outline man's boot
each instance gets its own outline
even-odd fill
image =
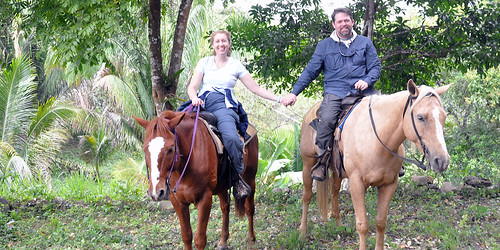
[[[327,174],[327,170],[330,162],[331,156],[331,150],[332,149],[328,148],[325,150],[320,149],[320,154],[317,156],[318,160],[311,170],[311,177],[316,180],[318,181],[322,181],[326,179]]]
[[[240,177],[233,186],[233,196],[237,199],[243,199],[249,196],[251,191],[251,187],[239,176]]]

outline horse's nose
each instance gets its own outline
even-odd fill
[[[158,200],[168,200],[169,198],[169,193],[168,191],[164,189],[160,189],[159,191]]]
[[[158,201],[159,199],[159,197],[158,196],[153,194],[148,190],[147,191],[147,195],[154,201]]]
[[[439,173],[444,172],[447,168],[449,164],[450,158],[449,156],[434,156],[430,162],[433,170]]]

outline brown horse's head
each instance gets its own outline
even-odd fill
[[[162,115],[150,121],[135,117],[134,118],[140,125],[146,129],[143,149],[145,153],[145,158],[149,174],[148,178],[149,182],[148,194],[152,199],[156,201],[168,199],[169,195],[169,191],[167,187],[167,180],[171,166],[172,167],[176,153],[175,136],[173,132],[175,128],[181,121],[184,117],[185,113],[176,113],[172,111],[164,111]]]
[[[447,115],[444,110],[440,97],[451,86],[448,85],[435,89],[425,86],[418,88],[412,80],[408,80],[408,90],[413,100],[412,104],[406,111],[404,119],[404,132],[407,138],[416,144],[419,149],[423,152],[427,159],[432,170],[440,173],[445,171],[449,165],[450,159],[444,138],[444,123]]]

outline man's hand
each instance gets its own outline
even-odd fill
[[[280,102],[285,106],[293,106],[297,99],[297,96],[295,94],[291,93],[287,95],[282,98],[281,98]]]
[[[358,80],[355,84],[356,85],[354,85],[356,89],[361,90],[361,91],[366,89],[369,86],[368,83],[362,80]]]

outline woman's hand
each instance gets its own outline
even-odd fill
[[[194,106],[198,106],[203,105],[203,100],[197,97],[191,99],[193,107]]]

